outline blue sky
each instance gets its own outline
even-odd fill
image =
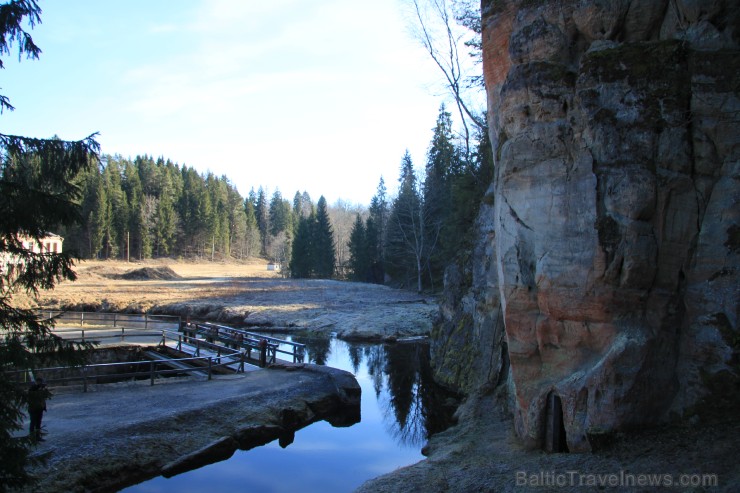
[[[138,154],[162,156],[205,172],[228,176],[245,196],[251,187],[277,188],[289,199],[298,190],[307,191],[315,201],[322,193],[331,204],[339,198],[357,203],[369,204],[382,174],[390,190],[395,186],[402,154],[408,148],[417,167],[422,166],[443,95],[440,74],[422,48],[411,37],[400,0],[105,0],[39,0],[43,22],[30,33],[43,52],[39,60],[17,61],[17,56],[5,57],[6,69],[0,73],[0,94],[7,95],[17,110],[0,115],[0,133],[76,140],[98,131],[103,153],[133,157]]]

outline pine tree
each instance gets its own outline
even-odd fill
[[[108,194],[109,221],[110,221],[109,235],[107,239],[107,248],[106,257],[113,257],[118,256],[119,252],[125,252],[126,244],[126,234],[128,230],[128,224],[129,210],[126,195],[123,188],[120,158],[115,158],[111,156],[104,156],[105,165],[104,176],[105,176],[106,190]]]
[[[261,186],[258,191],[255,206],[255,213],[262,241],[261,249],[260,253],[263,255],[267,255],[268,246],[270,225],[269,222],[269,207],[264,189]]]
[[[94,177],[94,193],[92,207],[88,217],[88,228],[90,236],[90,250],[91,258],[98,258],[101,254],[108,225],[108,217],[107,196],[104,184],[101,176],[96,174]]]
[[[142,258],[141,238],[139,233],[141,229],[140,222],[140,210],[143,197],[143,193],[138,172],[132,162],[126,161],[124,168],[124,173],[123,188],[126,195],[129,206],[128,211],[127,231],[128,235],[127,242],[127,259],[139,257]],[[134,253],[132,256],[132,248]]]
[[[167,255],[173,250],[177,221],[175,210],[172,203],[172,199],[167,194],[163,194],[158,201],[155,214],[155,234],[156,256]]]
[[[313,211],[313,204],[309,194],[305,191],[302,193],[296,190],[293,200],[293,206],[292,210],[294,219],[294,227],[297,227],[298,223],[298,218],[310,216]]]
[[[330,278],[334,277],[336,257],[332,226],[329,218],[326,200],[322,195],[317,204],[316,220],[314,224],[313,243],[313,264],[315,276],[319,278]]]
[[[246,245],[245,241],[247,225],[247,220],[244,206],[244,202],[241,196],[233,185],[227,182],[228,202],[229,226],[230,234],[230,249],[233,255],[240,259],[244,258]]]
[[[26,468],[33,442],[30,437],[17,437],[15,433],[23,427],[23,410],[27,403],[27,392],[15,377],[15,371],[33,369],[53,363],[74,364],[84,362],[84,350],[90,347],[66,341],[52,334],[52,322],[42,319],[33,311],[15,306],[13,298],[20,290],[35,296],[39,289],[51,289],[63,279],[74,280],[73,259],[69,253],[49,252],[35,253],[25,247],[24,241],[39,242],[51,231],[61,226],[70,227],[81,219],[79,204],[82,198],[79,175],[94,169],[99,160],[99,146],[93,135],[80,141],[63,141],[59,139],[42,139],[0,134],[0,331],[0,479],[0,492],[24,486],[31,481]],[[40,51],[23,27],[26,21],[31,27],[40,22],[40,9],[34,0],[12,2],[0,5],[0,56],[9,54],[11,43],[18,43],[19,57],[38,58]],[[14,110],[7,97],[0,94],[0,112]],[[0,59],[0,69],[5,66]]]
[[[139,260],[152,258],[154,242],[154,228],[158,199],[152,195],[144,194],[139,204],[137,223],[137,236],[139,240]]]
[[[287,232],[292,234],[293,224],[293,215],[291,205],[288,201],[284,200],[280,191],[276,189],[270,202],[269,209],[269,215],[270,233],[272,236],[276,236],[282,232]]]
[[[376,193],[371,200],[369,211],[369,215],[366,222],[366,235],[368,260],[370,263],[370,277],[369,282],[378,283],[383,283],[385,275],[385,243],[389,211],[387,192],[383,177],[381,176]]]
[[[313,244],[313,232],[315,228],[314,224],[316,220],[314,213],[307,217],[300,217],[294,238],[292,243],[291,256],[289,267],[291,277],[296,278],[309,278],[313,276],[314,271],[313,267],[314,263],[313,255],[314,251]]]
[[[476,137],[477,145],[475,153],[465,160],[461,160],[461,167],[450,178],[450,194],[451,198],[448,212],[445,217],[440,243],[441,254],[446,258],[452,258],[460,252],[468,250],[471,246],[474,229],[470,227],[477,214],[484,195],[490,184],[493,176],[493,155],[486,127],[477,132]]]
[[[386,241],[386,270],[397,282],[407,286],[416,285],[418,292],[423,291],[422,276],[425,261],[426,247],[425,224],[422,198],[410,155],[407,151],[402,160],[399,181],[399,192],[393,203],[389,217]]]
[[[360,214],[356,214],[356,219],[351,232],[349,242],[349,247],[350,257],[349,261],[350,279],[354,281],[364,282],[368,282],[370,275],[370,264],[368,256],[369,251],[365,225]]]
[[[251,257],[256,256],[259,254],[262,242],[261,239],[261,235],[257,221],[255,210],[254,199],[252,190],[248,199],[246,200],[244,205],[246,226],[245,231],[245,257]]]
[[[442,103],[440,108],[432,139],[427,154],[425,180],[423,186],[423,202],[425,225],[425,240],[426,249],[424,261],[432,284],[441,279],[447,257],[441,248],[437,248],[441,238],[447,238],[455,242],[456,238],[448,238],[448,232],[443,231],[444,225],[450,225],[448,218],[453,208],[452,186],[452,176],[460,174],[461,166],[459,156],[453,138],[451,115]]]

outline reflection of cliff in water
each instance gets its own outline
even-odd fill
[[[452,419],[457,403],[454,395],[436,385],[433,380],[430,362],[429,347],[427,343],[372,344],[349,343],[324,337],[310,337],[294,335],[292,341],[306,344],[307,362],[318,364],[325,364],[332,352],[332,347],[339,351],[346,349],[347,354],[345,370],[358,374],[364,364],[372,380],[376,398],[383,413],[387,431],[401,446],[422,447],[430,436],[447,428],[453,423]]]

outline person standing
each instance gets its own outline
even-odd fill
[[[46,400],[49,396],[49,392],[46,388],[43,378],[38,378],[33,385],[29,388],[28,397],[28,411],[30,419],[30,436],[37,441],[44,441],[41,434],[41,426],[43,414],[46,410]]]

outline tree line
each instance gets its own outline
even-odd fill
[[[437,117],[423,168],[417,170],[408,152],[402,157],[396,196],[389,196],[383,176],[368,208],[339,201],[331,207],[322,195],[315,204],[307,192],[296,192],[291,202],[277,189],[270,195],[261,187],[242,197],[234,184],[225,176],[218,177],[211,173],[201,174],[191,167],[179,165],[162,157],[139,156],[130,160],[117,155],[103,155],[99,165],[86,168],[76,179],[83,196],[79,201],[82,222],[61,229],[66,249],[77,252],[82,258],[140,260],[162,256],[210,259],[262,257],[283,265],[290,276],[300,278],[336,278],[375,283],[386,282],[419,290],[440,288],[444,267],[456,254],[470,247],[470,228],[492,174],[492,158],[486,130],[481,129],[471,149],[469,138],[457,136],[453,130],[451,115],[443,103]]]
[[[401,159],[398,194],[393,198],[389,198],[382,176],[366,217],[357,214],[350,237],[349,276],[352,280],[377,283],[390,282],[420,291],[440,289],[444,268],[457,256],[471,249],[472,243],[472,226],[485,192],[493,177],[493,161],[487,130],[484,126],[478,130],[472,147],[468,136],[460,137],[453,132],[451,115],[443,104],[440,108],[423,170],[416,169],[408,152]]]
[[[306,242],[311,244],[310,258],[324,263],[323,267],[306,269],[307,259],[297,259],[296,270],[304,277],[333,277],[341,274],[346,263],[346,248],[335,248],[335,245],[345,245],[351,219],[362,208],[340,201],[330,207],[322,196],[315,204],[307,192],[296,192],[292,201],[285,199],[278,188],[270,195],[261,187],[256,191],[252,188],[247,197],[242,197],[234,184],[225,176],[218,177],[211,173],[201,174],[191,167],[179,165],[162,157],[156,159],[145,155],[129,160],[117,155],[103,155],[99,166],[90,166],[75,179],[82,193],[79,203],[82,220],[77,224],[58,229],[65,238],[65,249],[75,252],[82,258],[140,260],[156,257],[178,257],[211,259],[262,257],[289,266],[294,251],[307,255]],[[332,223],[340,225],[335,232]]]

